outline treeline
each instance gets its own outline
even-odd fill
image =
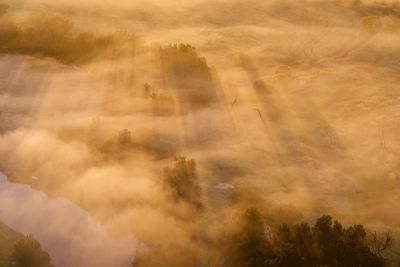
[[[223,248],[221,255],[223,266],[238,267],[314,267],[322,266],[329,267],[383,267],[386,263],[382,253],[392,246],[393,241],[390,234],[386,233],[379,239],[376,234],[369,235],[363,225],[358,224],[346,228],[338,221],[329,216],[323,216],[316,220],[314,225],[304,222],[293,225],[282,224],[276,227],[270,227],[256,208],[251,208],[242,215],[237,230],[230,233],[216,242],[218,248]],[[196,170],[196,164],[194,160],[176,156],[174,165],[165,169],[164,185],[176,200],[184,201],[201,208],[201,191]]]
[[[45,13],[34,14],[30,15],[20,22],[13,18],[12,14],[9,13],[9,7],[0,3],[0,53],[29,55],[34,56],[52,58],[57,60],[65,64],[79,64],[88,62],[95,59],[106,52],[110,48],[116,45],[127,44],[131,46],[135,46],[137,40],[133,35],[126,33],[111,34],[102,36],[96,36],[92,33],[88,32],[80,32],[76,30],[73,23],[68,19],[58,16]]]
[[[225,230],[221,230],[210,235],[207,227],[192,234],[192,245],[198,246],[197,254],[192,254],[185,252],[185,248],[168,247],[168,251],[174,251],[182,257],[181,261],[170,263],[159,254],[139,255],[134,266],[145,267],[153,267],[163,262],[164,266],[204,266],[227,267],[378,267],[389,266],[389,261],[384,257],[393,247],[394,242],[389,232],[379,234],[368,232],[363,225],[357,224],[345,227],[338,221],[327,215],[321,216],[312,224],[305,222],[294,224],[269,224],[267,218],[256,208],[251,208],[246,210],[241,214],[232,217]],[[165,193],[170,196],[173,201],[186,203],[191,206],[197,211],[196,220],[202,221],[202,216],[207,216],[207,208],[202,200],[204,196],[200,184],[195,161],[184,157],[176,157],[173,164],[165,168],[162,181]],[[209,221],[209,225],[215,225],[216,222]],[[174,249],[183,249],[179,253]],[[158,260],[153,259],[160,256]]]
[[[246,211],[243,217],[238,231],[226,239],[228,244],[226,266],[236,267],[316,267],[320,266],[333,267],[382,267],[387,265],[382,253],[392,245],[392,238],[388,233],[379,238],[374,234],[369,235],[363,225],[354,225],[346,228],[338,221],[333,219],[329,216],[323,216],[316,220],[314,225],[305,222],[293,225],[281,225],[274,229],[268,226],[257,209],[252,208]]]

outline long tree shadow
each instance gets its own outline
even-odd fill
[[[335,130],[318,110],[318,109],[312,100],[306,97],[302,98],[302,104],[296,110],[297,115],[300,119],[301,124],[298,126],[302,141],[312,147],[319,157],[331,161],[342,160],[348,157],[348,154],[344,145],[340,140]]]
[[[296,118],[296,133],[302,142],[313,149],[314,153],[320,158],[331,161],[347,158],[347,152],[345,147],[338,136],[336,131],[319,110],[311,96],[310,96],[303,92],[304,85],[299,89],[302,91],[291,90],[296,88],[296,82],[293,78],[290,68],[282,66],[277,69],[275,73],[274,82],[275,88],[281,92],[282,97],[291,108]],[[312,86],[307,84],[305,86]],[[291,91],[291,93],[286,92]]]
[[[189,106],[190,109],[194,109],[206,107],[214,103],[217,99],[217,95],[215,86],[213,82],[212,72],[205,59],[199,56],[195,48],[189,45],[179,44],[181,45],[171,45],[160,48],[160,53],[163,70],[165,74],[165,82],[167,87],[175,91],[179,101]]]
[[[241,66],[246,72],[261,105],[261,107],[254,107],[255,116],[258,116],[262,123],[267,134],[272,140],[276,152],[280,157],[284,158],[283,162],[285,162],[289,159],[299,158],[304,155],[304,152],[297,134],[295,132],[288,116],[288,110],[278,91],[263,80],[257,69],[249,57],[242,55],[240,59]]]
[[[217,81],[216,76],[216,72],[213,68],[209,66],[205,58],[201,57],[195,48],[189,45],[180,44],[178,45],[170,45],[159,48],[159,52],[163,76],[163,81],[164,91],[168,94],[173,95],[176,103],[176,115],[180,117],[186,141],[184,142],[198,145],[209,141],[215,137],[219,129],[218,125],[209,114],[210,109],[217,109],[220,99],[220,86]]]
[[[241,65],[248,75],[249,79],[253,84],[253,88],[262,104],[262,108],[256,110],[262,121],[269,133],[273,135],[277,148],[286,155],[297,156],[311,155],[330,162],[347,158],[347,152],[344,145],[337,135],[335,130],[324,117],[310,98],[305,95],[295,96],[285,93],[290,85],[284,82],[281,82],[268,85],[261,78],[255,66],[247,56],[241,56]],[[277,74],[281,80],[287,78],[289,70],[281,71],[278,69]]]

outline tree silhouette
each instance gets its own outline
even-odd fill
[[[200,198],[201,196],[201,189],[198,180],[196,168],[196,162],[192,159],[186,159],[186,157],[175,157],[174,164],[172,167],[166,167],[164,170],[164,178],[163,183],[164,187],[171,195],[176,201],[182,200],[187,202],[199,208],[202,207]]]
[[[21,267],[53,267],[50,262],[50,258],[48,254],[43,251],[39,243],[30,235],[25,236],[14,245],[13,256],[13,260],[15,264],[12,266]]]
[[[112,47],[120,46],[135,47],[137,39],[131,34],[121,33],[117,33],[101,36],[96,36],[89,32],[80,32],[75,30],[73,22],[63,17],[46,13],[35,13],[18,22],[10,16],[2,16],[9,8],[5,5],[0,5],[0,53],[19,54],[28,55],[38,57],[53,58],[65,64],[83,64],[106,56],[106,52]]]
[[[233,238],[229,239],[231,244],[229,245],[231,254],[234,255],[234,260],[229,264],[230,266],[253,267],[265,266],[272,267],[316,267],[320,266],[333,267],[381,267],[385,266],[385,261],[381,254],[381,252],[389,247],[389,243],[384,242],[378,247],[382,250],[374,250],[368,241],[367,233],[362,225],[354,225],[347,228],[343,227],[338,221],[333,221],[332,217],[328,216],[321,216],[312,227],[307,223],[301,223],[290,226],[285,224],[278,227],[269,234],[266,226],[263,221],[261,214],[255,209],[251,209],[245,212],[244,219],[238,232],[235,233]],[[391,240],[390,236],[387,236],[386,240]]]

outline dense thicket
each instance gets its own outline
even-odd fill
[[[0,223],[0,267],[52,267],[51,261],[49,255],[44,251],[39,243],[31,235],[25,236],[13,230],[1,222]]]
[[[376,246],[376,238],[373,244],[368,238],[368,235],[363,225],[354,225],[346,228],[339,222],[333,219],[329,216],[322,216],[312,225],[305,223],[301,223],[293,225],[281,225],[276,229],[270,228],[263,220],[257,209],[249,209],[242,218],[241,225],[238,231],[227,239],[229,257],[227,260],[229,266],[246,267],[259,267],[263,266],[268,267],[315,267],[319,266],[334,267],[378,267],[385,266],[385,260],[381,252],[390,245],[391,240],[390,236],[385,236],[382,241],[380,246]]]
[[[199,208],[202,206],[200,198],[201,196],[201,189],[199,185],[196,169],[196,162],[192,159],[186,159],[186,157],[176,157],[175,161],[173,166],[167,167],[164,170],[164,178],[163,182],[165,190],[177,201],[182,200],[194,205]]]
[[[116,44],[128,44],[134,47],[136,38],[130,34],[126,33],[122,33],[100,36],[96,36],[92,33],[86,32],[80,32],[75,29],[73,23],[68,19],[59,16],[42,13],[30,15],[20,22],[17,22],[8,12],[8,6],[0,5],[0,53],[29,55],[34,56],[52,58],[66,64],[78,64],[88,62],[106,54],[109,48]]]
[[[53,267],[50,262],[50,258],[48,254],[42,250],[41,246],[32,236],[28,235],[20,239],[14,246],[13,256],[13,260],[10,266],[17,267]]]
[[[187,44],[174,44],[166,46],[160,48],[161,60],[166,79],[166,86],[175,89],[177,97],[178,97],[180,102],[189,105],[193,108],[200,107],[211,104],[217,99],[217,90],[215,82],[213,80],[213,71],[208,65],[205,58],[200,56],[195,47]]]

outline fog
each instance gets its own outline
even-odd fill
[[[1,203],[0,216],[1,220],[10,225],[13,229],[22,233],[32,233],[49,253],[55,266],[108,266],[112,265],[121,266],[130,266],[135,250],[141,246],[131,237],[120,241],[114,240],[107,236],[106,229],[88,215],[81,209],[68,201],[60,199],[50,199],[42,193],[36,191],[25,185],[14,185],[7,182],[5,177],[1,174],[1,188],[0,195]],[[61,224],[63,227],[56,227]]]
[[[0,14],[0,67],[0,169],[13,184],[2,182],[0,194],[14,196],[12,200],[0,203],[0,219],[18,231],[32,233],[49,253],[55,266],[72,266],[64,261],[68,256],[57,250],[66,241],[57,236],[69,233],[68,227],[77,227],[89,233],[80,240],[69,240],[75,256],[88,257],[74,261],[74,266],[126,266],[126,260],[140,251],[133,265],[156,266],[221,266],[213,250],[224,233],[236,224],[236,216],[248,207],[258,207],[269,225],[313,220],[323,214],[330,214],[347,225],[362,223],[370,231],[391,232],[396,240],[400,238],[400,175],[399,170],[400,90],[400,5],[395,1],[234,1],[217,0],[176,1],[162,0],[140,1],[98,1],[2,0],[10,7],[4,15]],[[168,175],[180,155],[194,160],[196,187],[189,193],[169,188]],[[93,263],[91,255],[99,242],[102,249],[111,251]],[[400,258],[396,244],[388,256],[394,265]],[[39,200],[29,205],[18,199],[19,194]],[[44,225],[53,231],[37,230],[36,224]],[[67,208],[57,207],[60,200],[68,201]],[[48,204],[56,212],[46,216]]]

